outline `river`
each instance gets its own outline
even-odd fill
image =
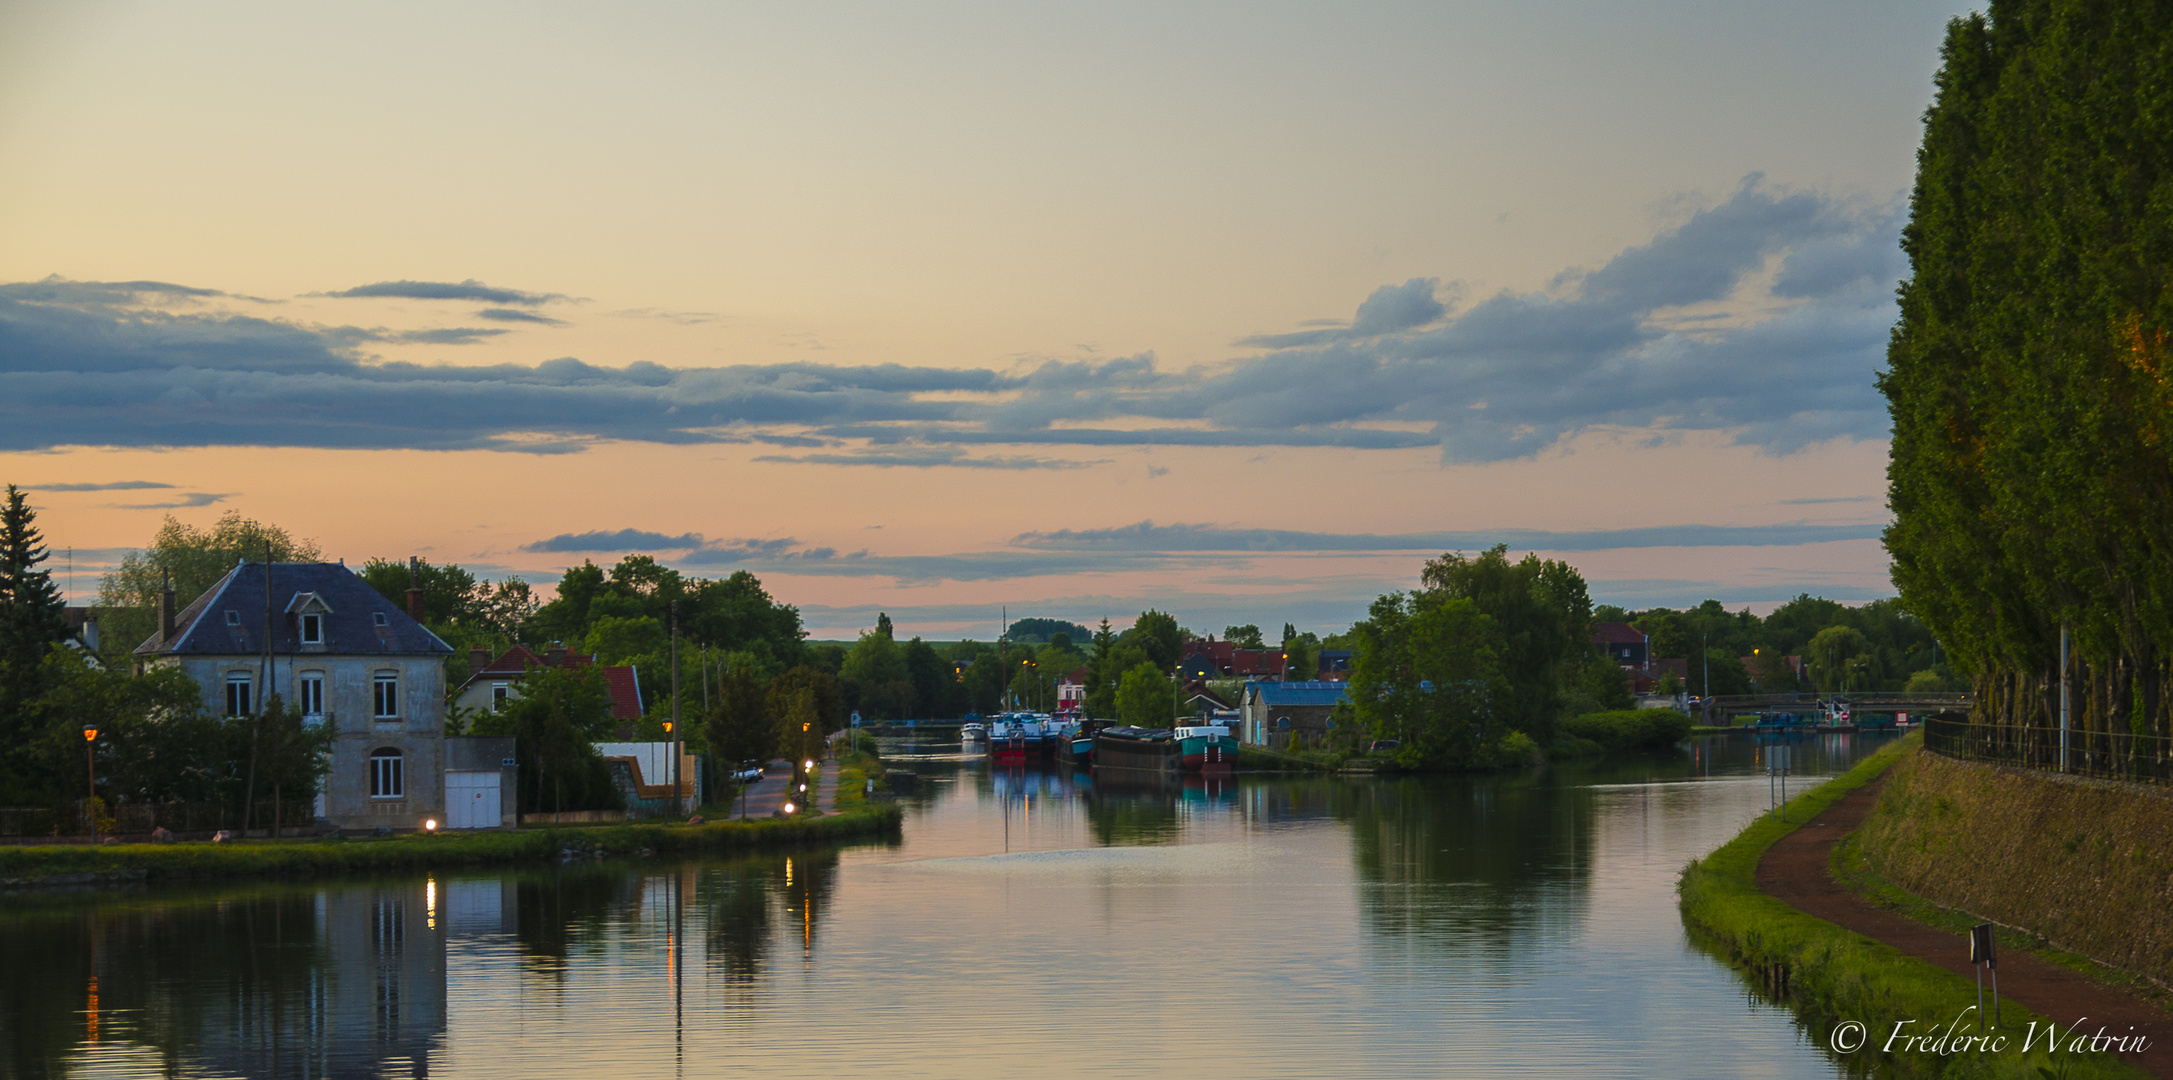
[[[1064,771],[995,772],[944,747],[887,743],[894,766],[919,773],[899,841],[734,861],[612,862],[298,886],[262,884],[0,897],[0,1066],[9,1076],[713,1076],[742,1070],[884,1076],[1830,1077],[1844,1074],[1783,1008],[1760,1002],[1734,972],[1687,941],[1673,894],[1677,872],[1770,807],[1766,749],[1749,737],[1714,737],[1663,753],[1472,779],[1243,778],[1160,790]],[[1847,768],[1886,737],[1830,734],[1794,744],[1792,790]]]

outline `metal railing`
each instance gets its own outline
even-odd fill
[[[2173,784],[2173,739],[2163,736],[2092,730],[1992,725],[1934,717],[1925,721],[1924,745],[1927,750],[1953,758],[2045,770],[2095,778],[2166,785]]]

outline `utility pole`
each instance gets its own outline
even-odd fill
[[[2060,771],[2065,773],[2069,767],[2070,698],[2069,693],[2069,641],[2067,628],[2063,625],[2061,630],[2060,649],[2060,736],[2059,757]]]
[[[679,628],[677,617],[678,602],[675,598],[670,604],[672,682],[672,731],[670,745],[671,758],[668,771],[670,777],[673,814],[675,818],[681,811],[682,805],[679,781],[680,756],[678,748],[681,734],[679,720],[680,677],[678,660]]]

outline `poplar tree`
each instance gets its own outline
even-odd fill
[[[2056,724],[2060,633],[2071,634],[2076,726],[2088,731],[2168,732],[2168,648],[2173,639],[2173,370],[2168,369],[2168,327],[2173,327],[2173,79],[2173,7],[2140,1],[1996,0],[1987,13],[1950,22],[1902,244],[1912,263],[1881,383],[1893,420],[1888,499],[1896,517],[1885,538],[1902,598],[1975,680],[1980,720],[2021,728]]]

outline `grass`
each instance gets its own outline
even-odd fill
[[[2031,770],[1998,768],[1925,753],[1906,759],[1890,776],[1878,810],[1867,820],[1859,838],[1864,864],[1896,888],[1943,906],[1979,915],[2166,984],[2173,984],[2173,928],[2165,917],[2166,887],[2173,874],[2173,793],[2114,782],[2079,780]]]
[[[1813,1044],[1824,1046],[1840,1021],[1861,1021],[1873,1036],[1862,1049],[1841,1058],[1852,1072],[1872,1069],[1901,1076],[2072,1077],[2131,1077],[2143,1074],[2107,1055],[2049,1055],[2041,1043],[2025,1054],[2014,1045],[2031,1021],[2047,1020],[2007,1002],[2005,1031],[2016,1035],[2003,1052],[1886,1054],[1878,1049],[1899,1020],[1916,1020],[1915,1030],[1943,1026],[1976,1004],[1975,982],[1798,910],[1762,892],[1755,883],[1755,869],[1764,852],[1804,821],[1880,775],[1918,742],[1911,738],[1888,745],[1845,774],[1791,801],[1786,821],[1763,815],[1729,843],[1685,867],[1678,886],[1682,916],[1696,943],[1739,964],[1747,981],[1771,998],[1777,975],[1785,972],[1784,994],[1806,1026]]]
[[[1845,837],[1836,845],[1832,865],[1837,880],[1872,903],[1934,927],[1961,935],[1986,921],[1983,917],[1912,895],[1878,874],[1870,865],[1863,852],[1860,832]],[[2110,987],[2167,1006],[2170,998],[2165,988],[2147,977],[2107,965],[2081,953],[2065,950],[2034,933],[1994,923],[2000,953],[2024,951]]]
[[[682,824],[600,824],[472,833],[305,840],[0,848],[0,882],[25,882],[57,875],[143,873],[150,881],[234,878],[291,878],[546,861],[569,849],[587,854],[644,856],[671,853],[750,851],[824,844],[863,836],[895,834],[901,817],[896,806],[862,803],[852,811],[812,818]]]

